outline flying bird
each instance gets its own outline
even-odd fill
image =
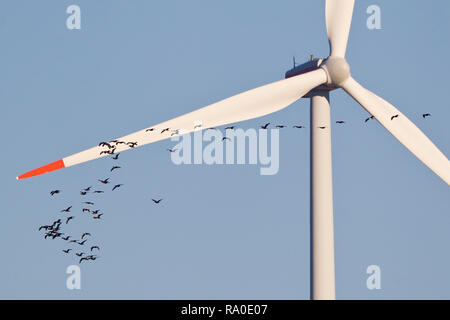
[[[336,124],[344,124],[345,122],[346,121],[342,121],[338,120],[340,121],[336,121]]]
[[[82,257],[79,261],[80,265],[83,260],[89,260],[84,257]]]
[[[99,145],[101,147],[105,147],[105,146],[109,148],[110,150],[112,147],[109,143],[105,142],[100,142]]]
[[[67,250],[62,250],[63,252],[67,254],[68,253],[73,249],[65,249]]]
[[[85,191],[80,191],[80,195],[84,195],[83,196],[87,194],[87,192]]]
[[[304,126],[298,125],[294,125],[293,128],[301,129],[302,128],[306,128]]]
[[[98,216],[94,216],[93,219],[100,220],[102,215],[104,214],[99,214]]]
[[[84,245],[84,243],[88,240],[84,240],[80,242],[76,242],[80,245]]]
[[[170,128],[166,128],[162,130],[161,133],[161,134],[165,132],[170,130]]]
[[[224,137],[223,136],[222,141],[226,140],[233,141],[228,137]]]
[[[136,147],[138,143],[136,142],[127,142],[127,145],[131,148],[132,148]]]
[[[172,153],[174,152],[177,151],[176,147],[175,149],[167,149],[167,152],[168,150],[171,154]]]
[[[83,252],[79,252],[81,253],[76,253],[77,256],[80,257],[85,253]]]
[[[114,160],[118,160],[120,153],[117,154],[111,158]]]
[[[98,249],[99,250],[101,249],[97,246],[91,246],[90,251],[93,251],[93,249]]]
[[[234,126],[229,126],[224,129],[226,130],[232,130],[236,127]]]
[[[391,120],[392,120],[399,117],[399,115],[397,114],[393,116],[392,115]]]
[[[118,166],[113,166],[110,171],[112,172],[114,170],[119,169],[122,167]]]
[[[155,130],[155,128],[149,128],[145,130],[146,132],[150,132]]]
[[[431,114],[430,113],[426,113],[421,115],[423,116],[421,117],[425,118],[431,116]]]
[[[373,120],[374,118],[373,114],[372,116],[369,117],[365,119],[365,122],[368,122],[369,120]]]
[[[92,193],[98,193],[96,194],[103,193],[105,192],[100,190],[96,190]]]
[[[66,241],[68,241],[70,238],[70,236],[67,236],[65,237],[60,238]]]
[[[84,204],[91,205],[95,205],[93,204],[95,203],[91,202],[87,201],[89,202],[83,202]]]
[[[284,125],[277,125],[276,128],[280,128],[279,129],[287,127]]]
[[[318,128],[324,130],[322,129],[326,129],[326,126],[319,126]]]
[[[111,178],[107,178],[103,180],[99,179],[97,180],[103,184],[108,184],[109,183],[109,179]]]
[[[98,209],[90,212],[94,215],[96,214],[101,210]]]
[[[155,200],[157,199],[152,199],[152,200],[155,204],[159,204],[163,199]]]
[[[89,192],[91,190],[92,186],[91,186],[87,188],[82,189],[84,190],[82,191]]]
[[[66,223],[67,225],[69,221],[75,218],[73,217],[75,216],[71,216],[66,219]]]
[[[82,239],[86,236],[91,236],[91,234],[87,232],[83,232],[81,238]]]
[[[194,125],[194,130],[198,128],[201,128],[202,126],[202,124],[196,124],[198,125]]]
[[[260,126],[261,129],[267,129],[270,124],[271,123],[267,123],[264,125]]]
[[[90,209],[86,208],[83,208],[82,210],[83,214],[85,212],[90,212]]]
[[[118,184],[116,185],[112,188],[112,192],[113,191],[118,188],[124,185],[122,184]]]
[[[59,194],[60,192],[60,190],[54,190],[50,192],[51,197],[52,196],[56,194]]]
[[[61,212],[70,212],[70,210],[72,207],[73,206],[69,206],[69,207],[60,211]]]

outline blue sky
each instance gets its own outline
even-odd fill
[[[256,165],[173,165],[166,149],[175,143],[165,140],[120,155],[121,169],[110,175],[109,170],[115,161],[105,158],[20,182],[13,179],[20,173],[92,146],[102,141],[128,134],[246,90],[283,78],[284,72],[291,67],[293,54],[299,63],[313,55],[325,58],[329,52],[325,29],[323,1],[85,1],[12,1],[0,3],[1,74],[0,85],[2,147],[0,249],[3,255],[0,276],[0,298],[27,298],[242,299],[309,299],[309,131],[280,130],[280,170],[276,176],[261,176]],[[418,160],[376,122],[364,123],[367,113],[340,89],[331,94],[332,120],[346,120],[346,125],[332,127],[337,299],[450,298],[450,253],[450,200],[448,186]],[[347,54],[354,78],[401,110],[449,157],[450,153],[448,92],[450,5],[449,1],[360,1],[356,2]],[[62,253],[63,241],[44,240],[36,228],[61,216],[60,210],[73,204],[76,218],[66,229],[69,235],[89,231],[94,235],[87,243],[101,246],[100,259],[82,266],[82,290],[66,290],[66,268],[77,260]],[[99,223],[82,215],[79,189],[98,184],[97,179],[110,176],[113,182],[125,184],[118,192],[89,197],[106,215]],[[256,128],[265,122],[309,125],[309,100],[303,99],[281,112],[238,124],[243,128]],[[382,8],[382,30],[369,31],[366,26],[366,8],[374,3]],[[67,5],[78,4],[82,11],[82,30],[68,30],[65,25]],[[381,266],[381,290],[366,289],[366,267],[375,264]],[[48,191],[61,188],[62,194],[51,198]],[[165,199],[158,207],[151,202],[151,197]],[[423,121],[421,113],[429,112],[433,116]]]

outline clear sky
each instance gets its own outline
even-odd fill
[[[170,139],[121,154],[119,162],[105,158],[23,181],[14,180],[18,174],[97,144],[147,127],[243,91],[283,78],[295,55],[299,63],[308,59],[310,54],[325,58],[329,52],[324,19],[324,1],[196,1],[43,1],[6,1],[0,3],[0,91],[2,143],[0,249],[1,253],[0,298],[33,298],[238,299],[309,299],[309,131],[288,129],[280,130],[280,169],[277,175],[261,176],[256,165],[173,165],[166,149],[175,145]],[[332,127],[337,299],[450,298],[450,202],[449,187],[410,153],[375,121],[364,124],[367,113],[341,90],[332,92],[332,120],[346,120],[346,125]],[[449,104],[450,1],[358,0],[355,7],[347,54],[354,78],[398,108],[422,129],[443,152],[450,157]],[[72,204],[75,218],[64,230],[75,237],[83,231],[93,233],[86,245],[100,245],[100,259],[81,265],[82,290],[66,289],[66,268],[78,260],[60,251],[68,246],[61,240],[44,240],[37,227],[64,216],[58,211]],[[242,128],[256,128],[265,123],[309,125],[309,100],[303,99],[283,111],[239,124]],[[123,188],[100,195],[79,196],[80,189],[90,186],[100,187],[97,179],[109,177]],[[381,7],[382,30],[369,31],[366,26],[366,8],[374,3]],[[66,29],[66,8],[73,3],[82,7],[81,30]],[[382,290],[366,289],[366,268],[370,265],[380,265]],[[95,221],[81,213],[81,202],[89,199],[104,213],[103,220]],[[110,174],[111,165],[118,164],[123,168]],[[62,189],[60,194],[50,198],[51,189]],[[164,198],[160,205],[153,204],[150,198]],[[425,120],[420,115],[427,112],[433,115]]]

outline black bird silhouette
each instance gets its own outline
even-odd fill
[[[83,196],[87,194],[87,192],[85,191],[80,191],[80,195],[84,195]]]
[[[170,128],[166,128],[162,130],[161,133],[161,134],[165,132],[170,130]]]
[[[100,190],[96,190],[92,193],[98,193],[96,194],[103,193],[105,192]]]
[[[171,154],[172,153],[174,152],[177,151],[176,147],[175,149],[167,149],[167,152],[168,150]]]
[[[83,260],[89,260],[84,257],[82,257],[79,261],[80,265]]]
[[[229,126],[224,129],[226,130],[232,130],[236,127],[234,126]]]
[[[90,205],[94,205],[94,203],[92,202],[82,202],[85,204]]]
[[[120,153],[117,154],[111,158],[114,160],[118,160]]]
[[[136,147],[138,143],[136,142],[127,142],[127,145],[131,148],[132,148]]]
[[[99,214],[98,216],[94,216],[93,219],[100,220],[100,219],[103,214]]]
[[[51,226],[45,225],[39,227],[39,231],[42,229],[48,230]]]
[[[63,252],[67,254],[68,253],[73,249],[65,249],[67,250],[62,250]]]
[[[77,243],[77,240],[73,240],[75,239],[71,240],[70,239],[69,243]]]
[[[85,212],[90,212],[90,209],[86,208],[83,208],[82,210],[83,214]]]
[[[319,126],[321,127],[317,127],[320,129],[326,129],[326,126]]]
[[[60,192],[60,190],[54,190],[50,192],[51,197],[52,196],[56,194],[59,194]]]
[[[112,192],[113,191],[118,188],[124,185],[122,184],[118,184],[116,185],[112,188]]]
[[[159,199],[159,200],[152,199],[153,202],[157,204],[158,204],[164,199]]]
[[[391,120],[392,120],[399,117],[399,115],[397,114],[393,116],[392,115]]]
[[[80,242],[76,242],[80,245],[84,245],[84,243],[88,240],[84,240]]]
[[[217,132],[218,129],[214,127],[210,127],[210,128],[205,129],[208,130],[216,130]]]
[[[110,150],[112,147],[109,143],[105,142],[100,142],[99,145],[101,147],[105,147],[105,146],[109,148]]]
[[[294,125],[293,128],[301,129],[302,128],[306,128],[304,126],[298,125]]]
[[[70,236],[67,236],[65,237],[60,238],[66,241],[68,241],[70,238]]]
[[[73,206],[69,206],[69,207],[60,211],[61,212],[70,212],[70,210],[72,207]]]
[[[431,116],[431,114],[430,113],[426,113],[421,115],[423,116],[421,117],[425,118]]]
[[[97,246],[91,246],[90,251],[93,251],[93,249],[98,249],[99,250],[101,249]]]
[[[90,212],[94,215],[96,214],[101,210],[98,209]]]
[[[279,129],[287,127],[284,125],[277,125],[276,128],[280,128]]]
[[[81,253],[76,253],[77,256],[80,257],[85,253],[83,252],[79,252]]]
[[[83,232],[81,238],[82,239],[86,236],[91,236],[91,234],[87,232]]]
[[[103,180],[99,179],[97,180],[103,184],[108,184],[109,183],[109,179],[111,178],[107,178]]]
[[[112,172],[114,170],[119,169],[122,167],[118,166],[113,166],[110,171]]]
[[[223,136],[222,141],[226,140],[233,141],[228,137],[224,137]]]
[[[346,122],[344,121],[336,121],[336,124],[343,124]]]
[[[91,190],[92,186],[91,186],[87,188],[82,189],[84,190],[82,191],[89,192]]]
[[[270,124],[271,123],[267,123],[264,125],[260,126],[261,129],[267,129]]]
[[[374,118],[373,114],[372,116],[369,117],[365,119],[365,122],[368,122],[369,120],[373,120]]]
[[[194,125],[194,130],[198,128],[201,128],[202,126],[202,124],[196,124],[198,125]]]
[[[67,225],[69,221],[75,218],[73,217],[75,216],[71,216],[66,219],[66,223]]]
[[[146,132],[150,132],[155,130],[155,128],[150,128],[146,129]]]

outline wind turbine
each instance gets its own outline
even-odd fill
[[[130,143],[114,144],[114,153],[172,137],[173,133],[184,134],[194,131],[242,121],[263,116],[281,110],[304,96],[311,97],[311,279],[311,298],[316,299],[335,299],[334,248],[333,222],[332,179],[329,91],[339,88],[343,89],[409,150],[450,186],[450,167],[448,159],[410,120],[392,105],[363,87],[351,77],[350,68],[345,58],[346,50],[355,0],[326,0],[326,26],[330,47],[330,56],[325,59],[315,59],[294,68],[286,73],[286,79],[268,84],[239,94],[173,119],[123,137],[116,140]],[[112,152],[106,143],[35,169],[17,177],[17,179],[27,178],[106,156]]]

